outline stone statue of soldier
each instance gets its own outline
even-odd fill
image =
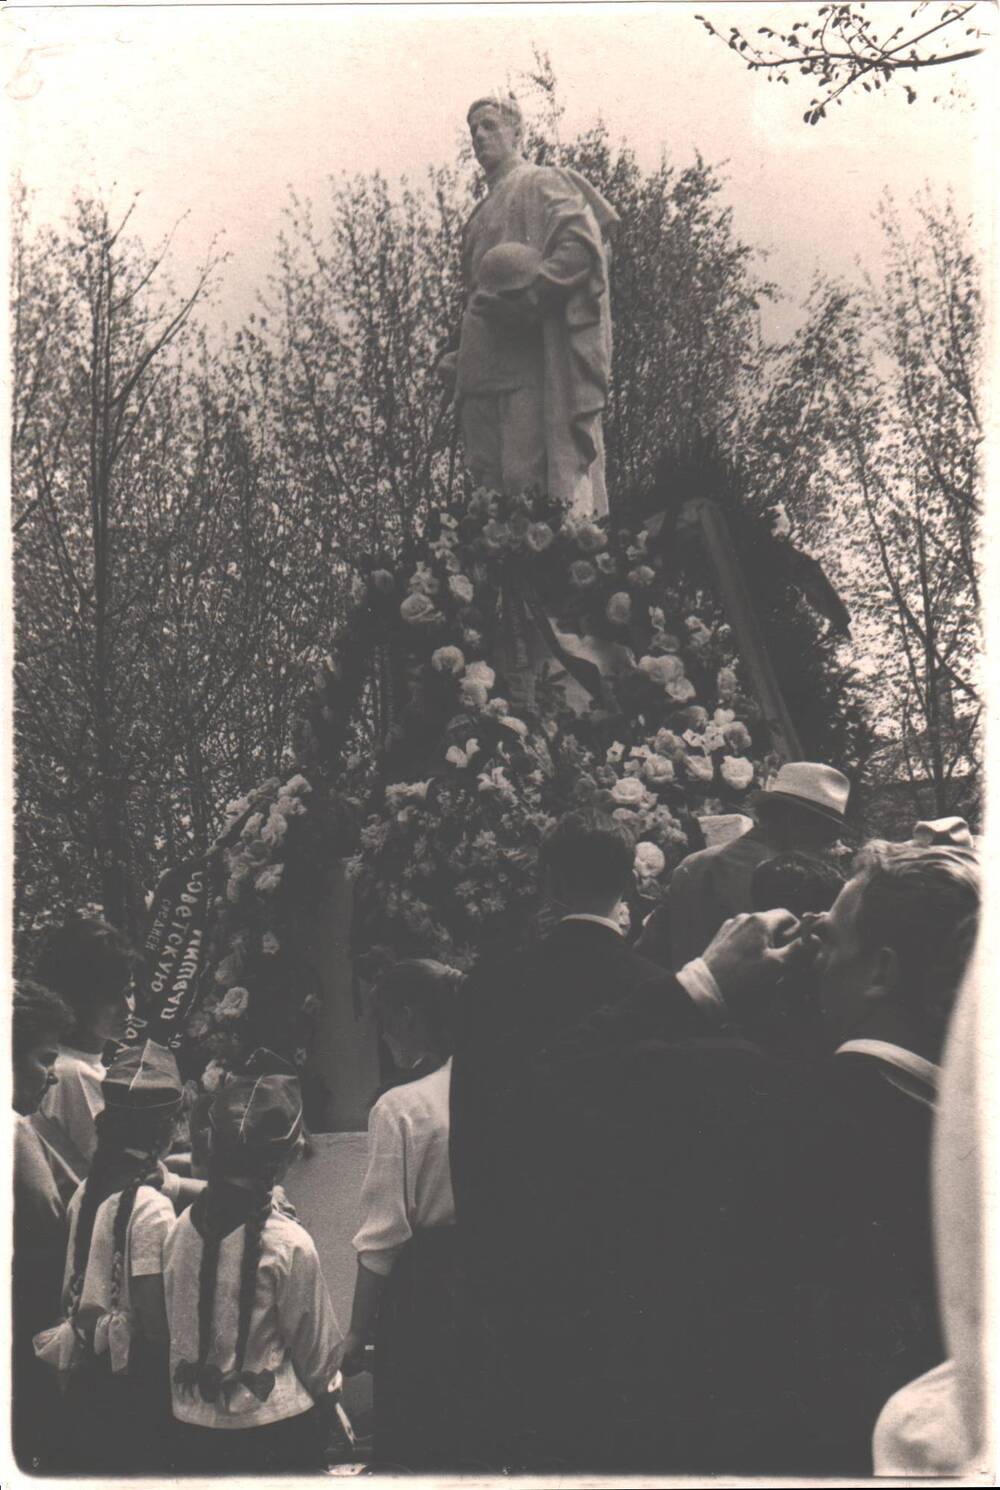
[[[522,116],[513,98],[489,97],[475,101],[467,114],[474,152],[486,176],[488,192],[469,218],[463,238],[463,269],[468,295],[458,348],[439,362],[441,380],[454,386],[466,463],[476,483],[511,494],[534,486],[567,503],[576,515],[599,517],[607,513],[602,426],[610,376],[611,326],[608,287],[608,254],[603,235],[618,221],[617,214],[591,184],[574,170],[529,164],[521,154]]]

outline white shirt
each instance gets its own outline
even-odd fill
[[[422,1079],[390,1089],[374,1104],[369,1117],[369,1160],[361,1197],[362,1225],[352,1241],[362,1263],[371,1272],[388,1275],[400,1250],[415,1230],[455,1224],[455,1210],[449,1163],[449,1101],[452,1064],[450,1058],[441,1068]]]
[[[107,1070],[98,1055],[61,1045],[54,1067],[57,1083],[49,1089],[41,1105],[42,1112],[60,1127],[72,1143],[88,1168],[96,1147],[95,1118],[104,1106],[101,1088]]]
[[[117,1373],[127,1371],[129,1348],[134,1326],[131,1308],[130,1284],[133,1278],[160,1275],[163,1271],[163,1244],[176,1216],[170,1198],[154,1187],[143,1185],[138,1189],[126,1233],[123,1266],[116,1313],[112,1314],[112,1266],[114,1251],[114,1224],[121,1192],[116,1192],[101,1202],[96,1213],[87,1261],[78,1317],[80,1324],[94,1323],[94,1352],[99,1355],[109,1351],[113,1370]],[[68,1211],[69,1235],[64,1282],[64,1301],[72,1278],[76,1232],[84,1187],[82,1184],[71,1201]]]
[[[337,1377],[342,1336],[312,1238],[298,1222],[274,1209],[263,1228],[255,1298],[243,1369],[248,1372],[273,1371],[276,1381],[265,1401],[261,1401],[242,1383],[210,1404],[194,1389],[181,1388],[173,1379],[180,1362],[197,1363],[199,1352],[199,1277],[204,1243],[187,1210],[181,1215],[170,1232],[164,1250],[164,1280],[170,1339],[170,1367],[173,1416],[182,1422],[219,1429],[246,1429],[297,1416],[309,1410]],[[217,1366],[225,1377],[234,1370],[239,1317],[240,1275],[246,1227],[241,1224],[220,1241],[208,1364]]]

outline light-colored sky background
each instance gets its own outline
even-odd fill
[[[141,189],[135,229],[151,244],[187,212],[171,253],[175,277],[182,286],[220,229],[230,257],[213,320],[235,325],[248,313],[267,274],[290,183],[302,195],[321,198],[330,173],[374,171],[418,177],[428,162],[451,159],[469,100],[532,66],[532,45],[548,52],[559,80],[567,135],[603,117],[616,139],[629,138],[643,164],[653,166],[662,151],[681,167],[699,151],[711,163],[725,163],[726,195],[742,238],[769,252],[767,270],[791,299],[781,311],[766,313],[766,334],[786,332],[815,270],[852,273],[856,255],[872,264],[879,248],[872,217],[882,188],[889,184],[904,203],[927,181],[969,211],[995,180],[983,93],[993,56],[921,75],[918,102],[908,108],[899,89],[870,97],[858,93],[815,129],[801,122],[814,87],[811,78],[767,86],[694,19],[708,10],[717,25],[779,24],[813,14],[815,5],[669,3],[656,5],[383,5],[48,8],[11,5],[2,17],[10,156],[34,194],[33,214],[41,221],[61,217],[76,186],[111,194],[122,206]],[[895,25],[910,8],[894,2],[868,6]],[[958,103],[932,104],[955,81],[965,95]]]

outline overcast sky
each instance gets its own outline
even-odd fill
[[[7,8],[1,19],[11,156],[34,195],[33,212],[39,221],[60,218],[76,185],[110,194],[123,206],[141,189],[135,228],[150,245],[186,212],[170,261],[182,287],[220,229],[230,256],[214,318],[236,324],[248,313],[268,270],[290,183],[300,195],[322,197],[330,173],[380,170],[391,179],[452,158],[468,102],[532,67],[532,45],[548,52],[561,87],[567,136],[603,117],[616,141],[627,137],[647,167],[665,154],[681,167],[697,152],[723,166],[738,233],[768,253],[767,271],[796,302],[816,270],[851,273],[856,254],[871,264],[879,246],[871,215],[886,184],[905,202],[926,181],[941,192],[950,187],[964,212],[996,184],[987,132],[991,111],[977,104],[994,57],[924,73],[912,108],[898,95],[854,96],[814,129],[801,122],[812,92],[811,79],[768,85],[702,29],[694,14],[708,10],[718,26],[774,24],[812,14],[814,5],[669,4],[654,5],[381,5]],[[791,307],[764,323],[769,335],[794,323]],[[909,6],[871,4],[869,14],[891,12],[890,30]],[[931,102],[955,81],[965,95],[956,103]]]

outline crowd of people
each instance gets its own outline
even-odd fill
[[[371,1110],[353,1306],[346,1335],[338,1325],[314,1246],[280,1184],[303,1144],[302,1098],[295,1075],[267,1051],[191,1106],[171,1053],[151,1043],[101,1054],[121,1015],[135,955],[109,926],[80,919],[52,933],[15,997],[14,1444],[21,1466],[56,1473],[305,1473],[358,1452],[340,1400],[343,1376],[374,1371],[374,1469],[411,1472],[855,1475],[907,1469],[907,1443],[933,1436],[921,1407],[952,1380],[937,1284],[944,1225],[932,1226],[931,1160],[939,1079],[951,1017],[974,951],[980,900],[977,845],[959,819],[919,825],[907,843],[867,843],[846,880],[824,851],[843,829],[848,783],[830,767],[801,763],[782,768],[750,834],[686,860],[633,947],[616,913],[632,877],[635,848],[626,826],[601,814],[569,813],[545,837],[540,865],[553,927],[529,946],[480,963],[468,977],[426,958],[396,963],[375,988],[376,1016],[395,1074]],[[928,1462],[958,1470],[958,1450],[938,1443]],[[958,1058],[969,1064],[969,1018]]]

